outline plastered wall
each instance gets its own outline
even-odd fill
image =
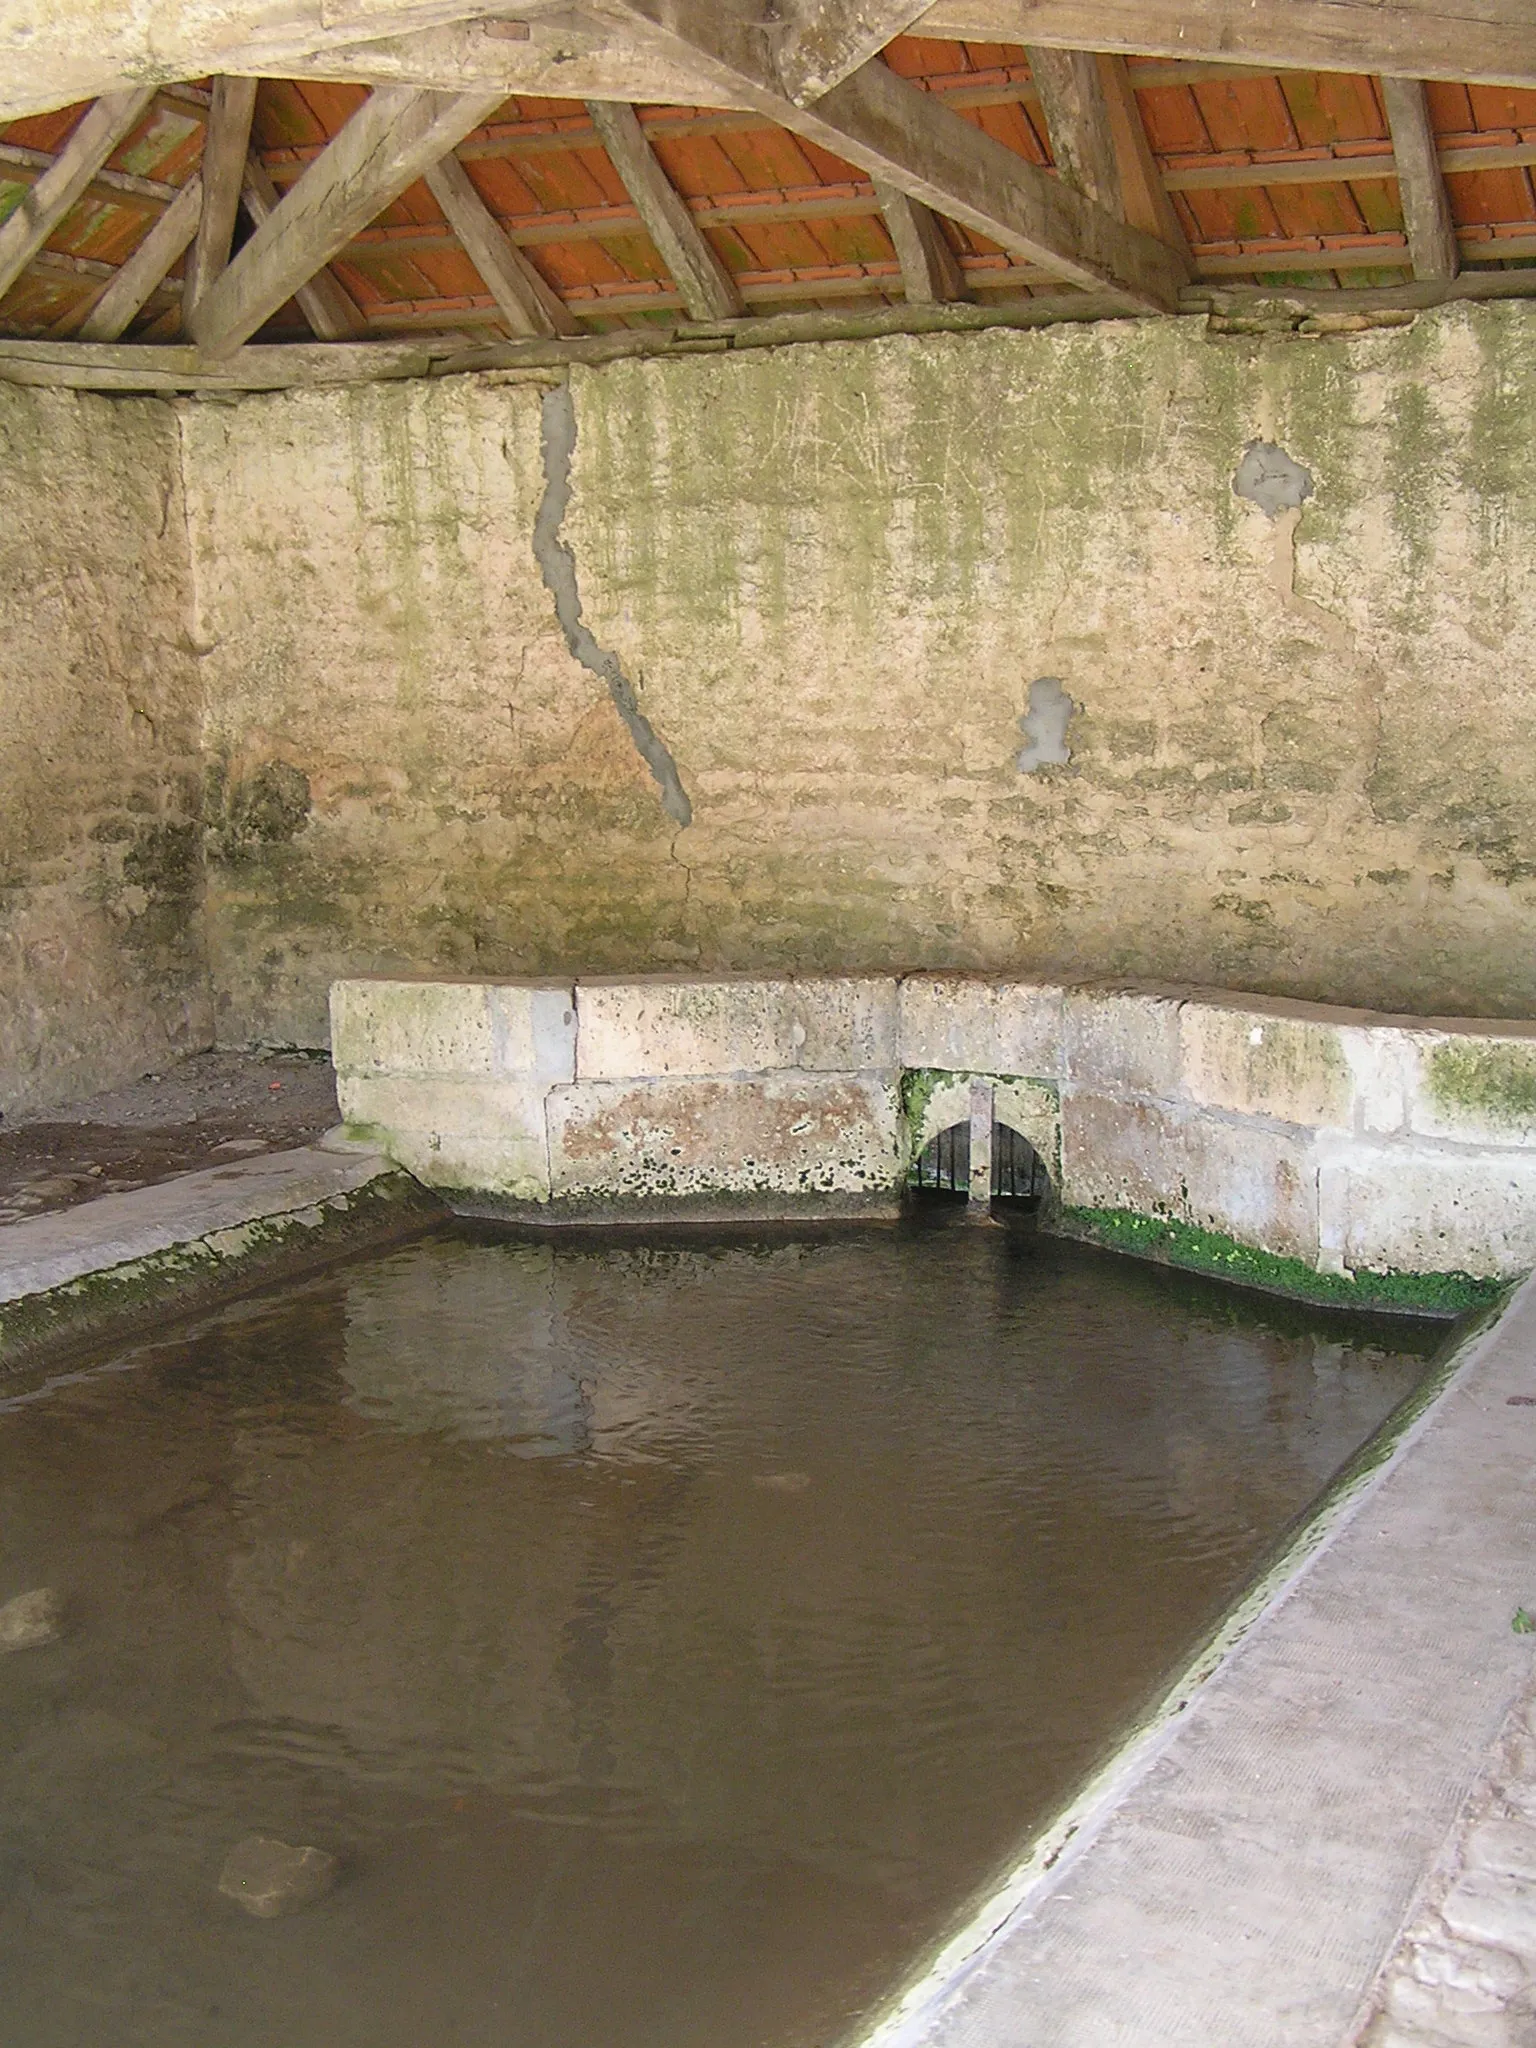
[[[0,1113],[48,1105],[126,1080],[210,1041],[211,1013],[202,930],[201,693],[196,659],[187,640],[188,560],[175,413],[167,404],[0,386]]]
[[[1514,303],[1443,309],[1407,328],[1331,337],[1211,337],[1200,320],[908,338],[578,368],[554,401],[537,384],[458,380],[188,406],[185,419],[211,764],[209,901],[222,1035],[320,1041],[329,979],[362,971],[886,970],[913,965],[1160,977],[1424,1014],[1536,1015],[1536,312]],[[1309,480],[1299,505],[1240,498],[1232,482],[1253,442],[1281,451]],[[545,585],[566,550],[581,631]],[[647,766],[631,712],[657,742]]]

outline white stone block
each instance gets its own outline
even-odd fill
[[[1408,1128],[1409,1105],[1419,1065],[1414,1033],[1396,1026],[1378,1023],[1341,1025],[1338,1038],[1353,1078],[1356,1127],[1368,1134],[1393,1135]]]
[[[1319,1187],[1321,1237],[1350,1269],[1424,1272],[1463,1271],[1483,1277],[1514,1277],[1536,1266],[1536,1154],[1464,1152],[1402,1142],[1361,1140],[1322,1141]]]
[[[1067,1089],[1062,1101],[1062,1199],[1072,1207],[1127,1209],[1143,1215],[1157,1215],[1212,1230],[1271,1253],[1315,1262],[1317,1254],[1316,1164],[1311,1140],[1255,1123],[1230,1123],[1154,1103],[1122,1101],[1107,1093]]]
[[[1354,1106],[1353,1076],[1338,1023],[1318,1016],[1278,1014],[1274,1009],[1219,1006],[1207,999],[1194,998],[1180,1012],[1181,1077],[1183,1093],[1196,1104],[1306,1127],[1352,1128]]]
[[[1183,998],[1178,991],[1151,992],[1085,985],[1065,990],[1063,1005],[1064,1076],[1090,1088],[1169,1098],[1176,1096],[1180,1080],[1179,1014]]]
[[[574,1076],[575,1019],[572,987],[565,983],[397,980],[380,978],[337,981],[331,991],[333,1060],[339,1073],[501,1075],[553,1081]]]
[[[868,1075],[782,1074],[749,1078],[685,1077],[640,1081],[590,1081],[552,1090],[548,1102],[551,1184],[555,1196],[580,1196],[647,1209],[681,1198],[740,1197],[747,1205],[812,1203],[815,1198],[842,1197],[895,1201],[904,1165],[901,1124],[895,1085]]]
[[[1058,985],[931,974],[904,977],[899,992],[899,1058],[904,1069],[927,1068],[957,1072],[1053,1078],[1061,1073],[1063,991]]]
[[[530,1201],[547,1200],[549,1187],[544,1085],[524,1080],[474,1080],[449,1076],[339,1075],[337,1093],[346,1123],[365,1128],[391,1159],[431,1187],[446,1191],[495,1193]]]
[[[641,979],[581,981],[576,992],[578,1019],[577,1077],[586,1080],[758,1074],[782,1071],[893,1074],[896,1067],[896,982],[888,977],[705,980],[658,976]]]

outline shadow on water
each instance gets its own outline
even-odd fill
[[[805,2048],[839,2039],[1068,1792],[1348,1459],[1415,1388],[1444,1331],[1321,1314],[1029,1233],[901,1226],[883,1231],[684,1233],[523,1242],[488,1227],[460,1228],[227,1310],[30,1400],[0,1404],[4,1596],[38,1584],[62,1589],[71,1621],[61,1643],[0,1660],[0,1969],[15,2048],[420,2048]],[[215,1894],[223,1855],[252,1830],[339,1853],[344,1881],[303,1914],[260,1923]]]

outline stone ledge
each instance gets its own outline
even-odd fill
[[[445,1213],[424,1190],[377,1151],[311,1147],[215,1168],[0,1228],[0,1373],[45,1362],[82,1344],[104,1342],[287,1274],[312,1268],[349,1251],[416,1233]]]

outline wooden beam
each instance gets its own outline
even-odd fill
[[[194,176],[121,267],[75,331],[83,342],[114,343],[141,310],[195,236],[204,196],[200,177]]]
[[[121,391],[254,390],[358,382],[428,374],[433,354],[426,341],[274,345],[242,349],[215,367],[191,347],[142,344],[66,342],[0,339],[0,381]]]
[[[1096,58],[1117,166],[1125,218],[1188,257],[1188,242],[1149,140],[1125,57],[1103,52]]]
[[[496,110],[504,95],[473,94],[454,97],[387,86],[375,91],[307,170],[191,312],[187,326],[192,339],[210,358],[230,354],[372,219]]]
[[[298,79],[339,79],[370,84],[395,83],[459,92],[499,86],[505,95],[714,107],[738,105],[718,84],[702,86],[694,69],[639,43],[623,26],[568,11],[548,20],[532,19],[528,39],[508,43],[494,32],[505,24],[476,21],[324,49],[284,63],[281,74]]]
[[[1400,196],[1416,279],[1447,282],[1458,274],[1461,260],[1423,81],[1389,76],[1381,79],[1381,89],[1393,143]]]
[[[366,39],[415,32],[487,12],[486,0],[327,0],[323,7],[312,0],[183,0],[81,7],[30,4],[30,0],[0,0],[0,121],[67,106],[95,96],[153,82],[167,84],[217,73],[287,76],[287,60]],[[536,15],[549,11],[551,0],[529,0],[521,11]]]
[[[366,333],[366,321],[341,284],[328,269],[323,268],[296,289],[293,295],[317,340],[335,342],[355,339]],[[280,203],[280,195],[259,159],[251,152],[244,167],[241,202],[253,226],[259,228]]]
[[[96,173],[84,195],[112,204],[142,200],[144,210],[157,213],[175,200],[178,188],[165,182],[103,167]],[[32,184],[54,164],[54,153],[7,141],[0,141],[0,176],[4,181]]]
[[[451,153],[425,173],[425,181],[460,243],[493,296],[512,336],[575,335],[579,330],[563,301],[502,231],[459,162]]]
[[[105,161],[135,127],[154,98],[153,88],[141,88],[100,99],[82,116],[61,152],[0,227],[0,299],[4,296],[81,197]]]
[[[1053,45],[1246,65],[1380,74],[1536,87],[1536,14],[1526,0],[1473,0],[1471,7],[1442,0],[938,0],[914,23],[913,32],[924,36]]]
[[[927,0],[790,0],[778,31],[775,56],[779,75],[788,97],[800,105],[812,103],[879,52],[894,37],[904,32],[924,10]]]
[[[1128,225],[991,137],[878,61],[867,63],[809,108],[799,108],[779,91],[766,34],[754,19],[750,0],[602,0],[603,12],[650,33],[657,46],[746,97],[763,114],[930,207],[1085,289],[1118,291],[1137,310],[1170,310],[1187,273],[1178,253]]]
[[[185,274],[184,313],[190,311],[228,265],[242,186],[256,96],[256,80],[221,75],[214,79],[210,111],[205,131],[201,170],[204,199],[197,234]]]
[[[969,295],[960,262],[945,236],[936,214],[896,187],[877,181],[875,189],[880,209],[900,262],[904,298],[911,304],[953,303],[965,300]]]
[[[1059,174],[1078,191],[1123,220],[1125,209],[1106,100],[1095,56],[1089,51],[1026,46],[1026,54],[1044,115],[1054,161]]]
[[[593,100],[587,103],[593,126],[693,318],[701,320],[736,318],[744,311],[742,299],[726,268],[663,171],[631,105]]]

